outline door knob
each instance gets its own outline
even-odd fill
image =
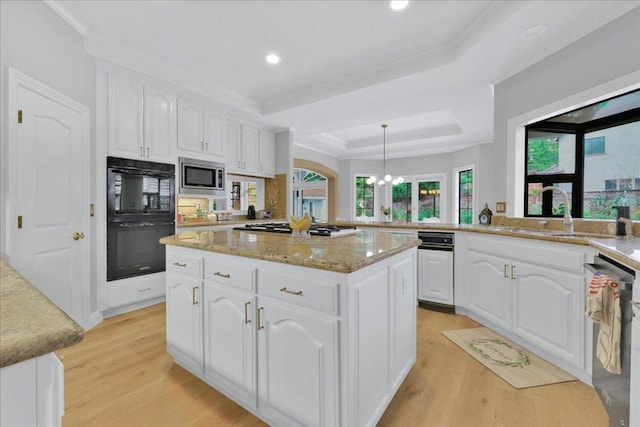
[[[73,235],[73,239],[77,241],[78,240],[83,239],[85,236],[83,232],[77,233],[79,232],[75,232]]]

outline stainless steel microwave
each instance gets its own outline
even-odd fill
[[[222,163],[191,159],[181,157],[179,160],[180,168],[180,179],[179,194],[207,195],[212,196],[220,196],[224,195],[225,183],[226,178],[225,173],[225,165]]]

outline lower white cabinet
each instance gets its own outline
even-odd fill
[[[44,355],[5,367],[0,369],[0,426],[12,427],[16,426],[45,427],[60,426],[62,417],[64,413],[64,368],[62,363],[55,353],[49,353]]]
[[[631,358],[630,387],[630,426],[640,426],[640,405],[632,403],[640,401],[640,302],[636,302],[632,304],[633,315],[632,316]],[[637,277],[635,283],[636,287],[639,283],[640,277]]]
[[[169,353],[180,358],[187,364],[186,368],[197,374],[201,375],[203,370],[202,331],[202,310],[201,306],[202,280],[194,276],[167,271],[166,275],[167,287],[166,316],[167,348]]]
[[[456,250],[462,254],[456,270],[456,300],[475,318],[483,323],[532,348],[574,374],[585,378],[587,353],[584,308],[587,284],[583,267],[586,256],[585,250],[576,245],[561,245],[557,243],[533,242],[529,240],[491,236],[473,236],[458,240]]]
[[[350,274],[339,273],[172,246],[167,246],[167,348],[175,361],[271,425],[296,426],[375,426],[416,360],[416,249],[411,249]]]

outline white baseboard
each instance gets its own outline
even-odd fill
[[[104,319],[136,310],[138,309],[165,302],[166,298],[164,296],[156,298],[136,303],[125,306],[113,308],[102,312],[102,315]]]

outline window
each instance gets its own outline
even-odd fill
[[[640,191],[635,181],[640,171],[640,90],[626,94],[526,126],[525,149],[525,216],[562,216],[567,208],[576,218],[616,219],[615,205],[632,206],[631,218],[640,220]],[[554,191],[538,192],[543,186],[555,186],[564,189],[569,195],[569,206],[565,207],[561,195]]]
[[[293,205],[292,214],[298,217],[301,217],[307,214],[317,222],[326,222],[328,219],[328,190],[326,177],[313,171],[305,169],[295,168],[293,175],[292,189],[293,193]]]
[[[473,169],[458,171],[458,224],[473,224]]]
[[[600,154],[605,154],[605,136],[600,137],[590,138],[586,138],[584,142],[584,152],[585,156],[587,155]]]
[[[375,215],[375,184],[367,184],[367,180],[370,176],[355,176],[355,213],[356,219],[364,217],[370,219],[374,219]]]

